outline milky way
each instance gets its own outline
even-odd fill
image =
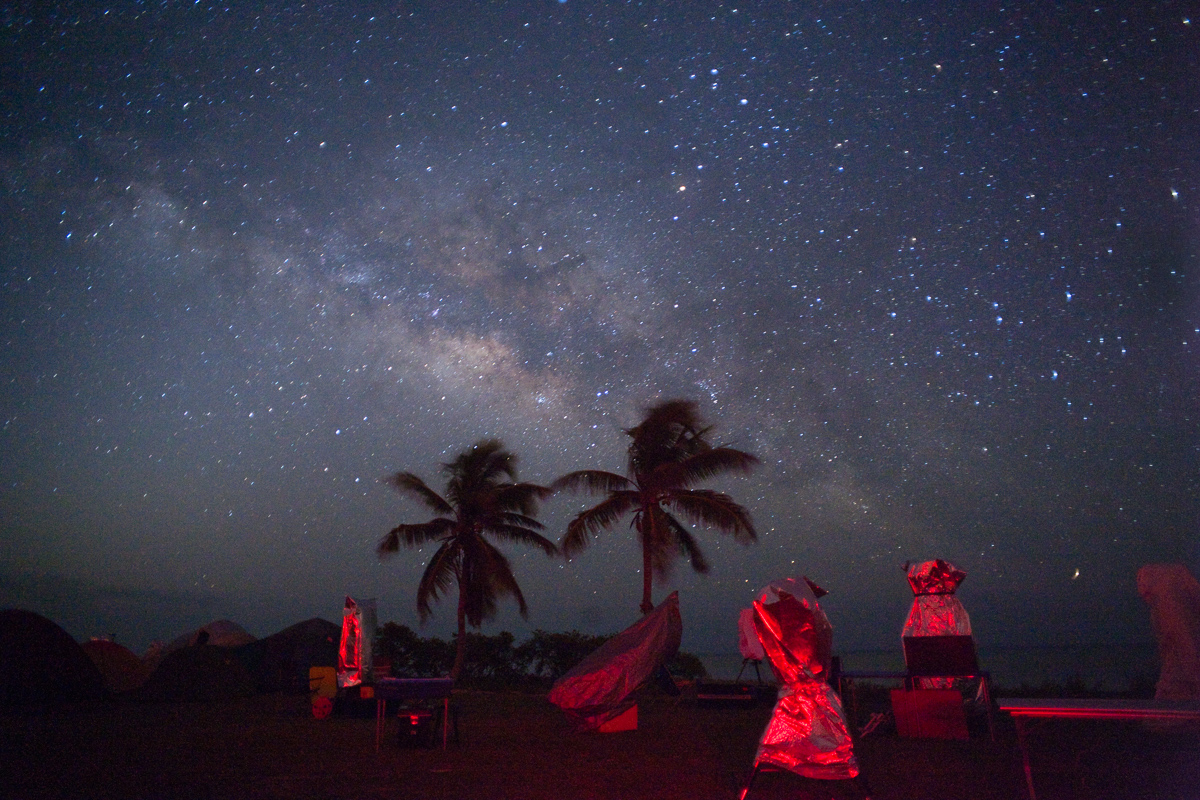
[[[910,599],[899,565],[943,556],[969,573],[960,593],[984,643],[1149,640],[1148,617],[1134,591],[1135,568],[1153,560],[1200,564],[1196,538],[1200,211],[1200,42],[1183,6],[1057,9],[1034,3],[945,14],[938,4],[754,3],[572,3],[311,5],[63,4],[55,11],[4,10],[0,446],[0,603],[42,610],[80,637],[112,632],[137,647],[226,615],[261,636],[311,615],[337,619],[343,594],[379,598],[381,618],[416,625],[414,593],[424,554],[406,551],[380,564],[373,546],[392,525],[424,514],[379,481],[401,468],[438,484],[437,466],[479,438],[497,436],[520,457],[520,478],[547,483],[569,469],[623,469],[624,429],[658,398],[695,399],[719,440],[753,452],[764,462],[752,477],[715,483],[751,509],[760,537],[751,548],[700,531],[714,571],[700,578],[682,564],[655,596],[680,588],[688,648],[734,650],[736,612],[770,579],[802,572],[828,588],[827,610],[847,646],[891,646]],[[509,608],[484,629],[616,631],[636,619],[641,583],[631,533],[621,524],[570,564],[510,550],[532,612],[525,623]],[[541,516],[554,540],[587,498],[555,497]],[[445,635],[454,616],[445,606],[425,631]]]

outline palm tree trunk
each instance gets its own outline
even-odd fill
[[[458,631],[457,635],[455,660],[450,675],[451,679],[456,683],[462,670],[465,659],[466,635],[465,596],[460,585],[457,613],[457,625]]]
[[[648,614],[653,610],[652,593],[652,564],[651,555],[653,544],[654,526],[653,515],[649,514],[643,516],[642,521],[643,530],[642,531],[643,567],[643,595],[640,608],[644,615]]]

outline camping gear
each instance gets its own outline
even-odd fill
[[[891,703],[897,731],[900,736],[914,738],[969,739],[962,694],[954,689],[893,689],[890,693]]]
[[[682,623],[679,607],[678,592],[673,592],[666,600],[636,623],[609,640],[559,679],[549,692],[549,700],[563,710],[580,730],[599,730],[606,723],[619,717],[634,707],[633,694],[655,676],[678,651],[682,633]]]
[[[742,609],[739,615],[738,625],[739,633],[739,650],[743,658],[743,661],[736,680],[740,681],[742,674],[748,666],[752,666],[754,670],[759,683],[762,683],[760,668],[761,663],[765,656],[765,652],[758,640],[754,625],[754,612],[753,608]]]
[[[320,618],[313,618],[238,648],[236,652],[254,680],[259,692],[288,692],[303,693],[308,688],[309,669],[315,666],[328,666],[331,675],[335,675],[341,634],[341,626]]]
[[[907,578],[914,595],[914,600],[902,631],[902,638],[922,636],[971,635],[971,627],[968,615],[960,600],[953,594],[967,574],[947,561],[937,559],[914,565],[904,564]],[[952,680],[940,678],[926,678],[917,682],[916,687],[934,689],[949,689],[954,685]]]
[[[417,746],[429,746],[435,738],[437,728],[441,727],[443,750],[447,745],[452,726],[454,741],[458,741],[457,711],[449,702],[454,680],[450,678],[382,678],[373,686],[376,703],[376,751],[380,746],[388,701],[397,702],[400,722],[399,739],[402,744]]]
[[[31,611],[9,609],[0,611],[0,714],[18,709],[53,706],[61,703],[94,700],[103,696],[104,691],[102,675],[78,643],[56,623]]]
[[[313,716],[317,719],[325,719],[332,715],[334,703],[338,691],[336,669],[331,666],[325,667],[315,666],[309,668],[309,684]]]
[[[1155,692],[1155,698],[1161,700],[1200,700],[1200,585],[1183,564],[1156,564],[1143,566],[1137,573],[1138,593],[1150,607],[1152,623],[1158,645],[1158,652],[1161,669]]]
[[[144,701],[167,702],[208,702],[225,700],[234,697],[248,697],[254,694],[254,682],[233,649],[209,645],[199,645],[182,648],[169,653],[161,660],[144,683],[131,694],[135,698]]]
[[[787,578],[773,582],[763,589],[753,604],[755,629],[767,657],[781,684],[773,713],[761,737],[752,772],[740,797],[744,799],[763,765],[773,765],[809,778],[836,780],[855,779],[859,773],[847,724],[839,697],[827,681],[832,659],[832,627],[818,605],[813,586],[805,579]]]
[[[203,645],[233,648],[254,642],[256,638],[238,624],[226,619],[220,619],[208,623],[173,640],[162,649],[161,656],[165,656],[170,653],[188,647]]]
[[[373,598],[361,601],[356,601],[348,595],[345,599],[341,637],[339,646],[337,679],[339,688],[346,688],[372,682],[372,645],[377,628],[376,602]]]
[[[110,640],[102,639],[93,639],[81,644],[82,649],[101,673],[106,690],[114,694],[118,694],[134,690],[143,684],[148,676],[141,659],[126,647]]]
[[[1194,726],[1200,723],[1200,702],[1153,699],[1044,699],[1013,698],[997,700],[1000,710],[1010,714],[1015,724],[1018,744],[1022,755],[1023,769],[1030,800],[1037,800],[1033,779],[1026,726],[1026,719],[1116,720],[1121,722],[1138,721],[1153,730],[1164,731],[1177,726]]]

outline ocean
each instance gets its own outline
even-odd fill
[[[1154,686],[1159,670],[1155,643],[1150,644],[980,648],[979,665],[990,672],[993,685],[1001,689],[1025,686],[1036,687],[1048,683],[1079,682],[1089,690],[1116,691],[1128,689],[1134,684]],[[903,655],[898,645],[895,650],[870,650],[839,653],[843,670],[888,672],[904,670]],[[742,666],[742,657],[736,653],[698,655],[712,679],[734,680]],[[768,664],[760,666],[764,680],[773,680]],[[741,679],[754,679],[753,668],[748,665]]]

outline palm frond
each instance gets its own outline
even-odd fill
[[[734,540],[742,544],[748,544],[756,541],[756,533],[749,512],[726,494],[708,490],[688,490],[674,492],[663,498],[666,505],[683,516],[689,523],[714,528],[720,532],[732,535]]]
[[[747,474],[761,462],[753,455],[731,447],[721,446],[702,451],[690,456],[677,464],[685,474],[684,485],[689,486],[719,475],[733,472]]]
[[[553,493],[550,488],[530,483],[501,484],[496,490],[496,496],[495,501],[498,507],[507,510],[515,510],[527,515],[536,514],[539,503]]]
[[[700,574],[707,574],[711,568],[697,542],[690,532],[685,528],[671,515],[665,514],[669,530],[672,534],[679,552],[687,556],[694,571]]]
[[[454,512],[454,508],[440,495],[432,489],[420,478],[413,473],[405,472],[398,472],[386,481],[403,494],[407,495],[417,500],[436,513],[451,516]]]
[[[521,514],[510,512],[502,512],[493,515],[489,523],[493,522],[517,525],[534,530],[540,530],[544,529],[544,525],[535,518]]]
[[[454,584],[457,577],[459,549],[453,540],[444,542],[435,552],[424,570],[417,589],[417,605],[420,621],[425,622],[432,613],[432,603],[437,602]]]
[[[400,544],[410,547],[417,547],[444,538],[452,533],[455,524],[454,520],[443,518],[437,518],[426,523],[412,524],[403,524],[395,527],[384,536],[377,547],[377,555],[382,558],[397,552]]]
[[[506,525],[489,526],[486,531],[501,540],[538,547],[547,555],[552,556],[558,554],[558,547],[552,542],[529,528],[519,525]]]
[[[560,545],[564,555],[569,559],[587,547],[592,537],[601,530],[608,528],[637,505],[638,499],[637,493],[632,491],[620,491],[612,494],[595,506],[580,513],[569,524]]]
[[[610,472],[597,470],[584,470],[566,474],[558,478],[550,484],[550,489],[555,492],[564,491],[581,491],[589,493],[605,493],[631,489],[635,485],[625,476]]]

